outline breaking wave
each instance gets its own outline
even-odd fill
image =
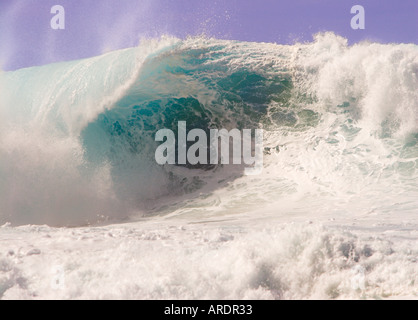
[[[352,208],[368,210],[378,207],[390,210],[414,210],[417,204],[418,136],[418,47],[413,44],[390,44],[364,43],[348,46],[347,40],[331,33],[316,35],[313,42],[288,46],[273,44],[230,41],[201,38],[182,40],[167,38],[142,42],[138,47],[112,52],[92,58],[0,73],[0,223],[25,224],[47,224],[53,226],[76,226],[104,221],[118,221],[139,216],[165,214],[188,214],[194,208],[193,213],[221,215],[225,212],[242,212],[280,201],[285,208],[311,204],[312,210],[325,211],[354,201]],[[245,177],[241,166],[218,166],[207,168],[184,166],[158,166],[153,155],[157,146],[154,137],[158,129],[167,128],[176,130],[177,121],[186,121],[188,128],[252,128],[264,128],[264,172],[258,177]]]

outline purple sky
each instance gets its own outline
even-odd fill
[[[218,38],[249,41],[287,43],[311,40],[314,33],[321,31],[333,31],[348,38],[351,43],[366,39],[381,42],[410,42],[418,44],[418,0],[222,0],[40,0],[0,0],[0,68],[7,70],[59,61],[77,59],[100,54],[107,51],[136,45],[141,37],[155,37],[166,33],[183,38],[188,35],[204,34]],[[366,11],[366,30],[352,30],[350,26],[351,15],[350,8],[357,4],[363,5]],[[59,4],[66,9],[66,30],[52,30],[50,26],[52,16],[50,12],[51,6]]]

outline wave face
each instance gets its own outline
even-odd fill
[[[417,207],[418,137],[418,49],[417,45],[363,43],[348,47],[346,40],[333,34],[319,34],[313,42],[288,46],[195,38],[182,41],[170,38],[144,42],[139,47],[113,52],[89,59],[24,69],[0,74],[0,223],[73,226],[151,214],[187,214],[193,209],[204,216],[246,211],[280,202],[284,208],[309,208],[317,212],[372,210],[379,208],[381,212],[413,211]],[[244,177],[242,167],[225,165],[212,168],[198,168],[157,165],[154,158],[156,131],[163,128],[175,129],[178,121],[187,121],[188,128],[264,129],[264,172],[258,177]]]

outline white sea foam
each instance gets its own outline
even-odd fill
[[[280,224],[271,219],[268,224],[256,222],[230,222],[191,225],[159,220],[123,225],[91,228],[69,229],[52,229],[48,227],[1,228],[0,279],[0,294],[3,299],[244,299],[340,299],[416,297],[418,293],[416,285],[418,274],[416,242],[417,238],[416,224],[403,225],[403,230],[382,226],[357,230],[339,226],[326,226],[299,222]]]

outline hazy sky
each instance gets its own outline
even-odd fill
[[[77,59],[100,54],[107,51],[136,45],[141,37],[156,37],[166,33],[183,38],[189,35],[205,34],[217,38],[250,41],[286,43],[311,40],[312,34],[322,31],[333,31],[348,38],[351,43],[366,39],[381,42],[410,42],[418,44],[418,0],[223,0],[63,0],[0,0],[0,68],[7,70],[59,61]],[[353,16],[350,12],[351,7],[358,4],[363,5],[366,11],[366,30],[351,30],[350,21]],[[50,26],[50,21],[53,16],[50,12],[52,5],[61,5],[65,8],[66,30],[53,30]]]

